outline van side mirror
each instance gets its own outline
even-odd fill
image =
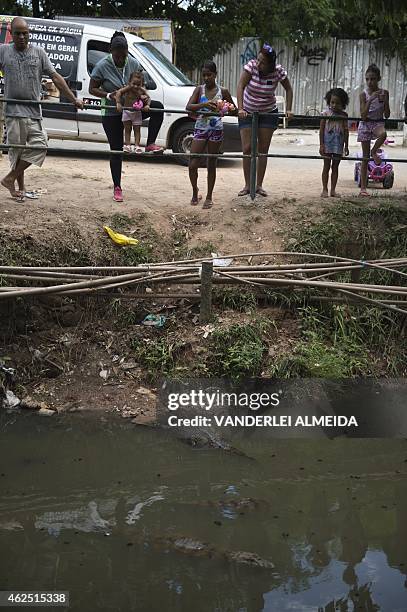
[[[157,89],[157,86],[155,82],[149,74],[144,71],[143,70],[144,85],[146,90],[153,90]]]

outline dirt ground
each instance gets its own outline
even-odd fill
[[[258,196],[253,205],[248,197],[237,197],[237,192],[243,187],[241,161],[220,160],[214,196],[215,206],[210,210],[189,206],[191,195],[187,169],[168,159],[139,159],[124,163],[122,184],[125,200],[123,204],[114,203],[113,199],[108,159],[87,159],[59,158],[48,156],[42,169],[30,168],[27,172],[26,188],[48,190],[37,200],[30,200],[18,205],[3,187],[0,193],[0,227],[23,231],[40,232],[47,231],[71,219],[81,226],[84,235],[102,231],[102,219],[119,211],[131,216],[135,213],[145,213],[154,229],[165,234],[173,225],[172,215],[194,215],[198,222],[194,236],[197,241],[210,241],[223,253],[275,250],[281,247],[280,233],[282,222],[288,218],[294,222],[304,209],[316,211],[330,205],[331,199],[323,201],[319,198],[321,163],[317,160],[305,160],[299,175],[298,160],[275,159],[270,164],[264,185],[270,196],[266,198]],[[346,199],[358,195],[353,178],[353,162],[342,162],[338,189]],[[402,196],[407,194],[407,174],[404,170],[405,164],[399,164],[394,189],[385,191],[380,188],[371,191],[376,196]],[[206,171],[203,167],[200,171],[199,183],[203,196],[205,196]],[[0,175],[7,172],[7,158],[2,156]],[[301,153],[310,148],[306,153],[315,153],[312,147],[302,147]]]
[[[258,196],[253,204],[248,197],[237,197],[237,192],[243,187],[241,162],[224,160],[219,163],[214,209],[207,210],[189,205],[191,195],[187,169],[168,159],[140,159],[125,162],[122,183],[125,199],[122,205],[113,201],[108,159],[59,158],[48,156],[42,169],[32,168],[27,172],[26,188],[44,190],[39,199],[16,203],[3,188],[0,192],[0,231],[23,237],[30,236],[42,242],[57,242],[65,227],[79,226],[81,240],[92,241],[102,238],[108,241],[102,227],[114,213],[122,213],[133,219],[142,213],[147,226],[152,227],[161,239],[170,243],[177,220],[181,219],[187,232],[188,243],[195,246],[211,243],[219,254],[282,250],[287,228],[303,220],[304,216],[317,218],[325,208],[332,205],[333,198],[323,200],[319,197],[321,162],[307,159],[299,171],[298,160],[275,159],[271,164],[264,185],[271,195],[266,198]],[[94,321],[94,329],[77,327],[82,315],[80,309],[63,312],[52,304],[41,306],[48,308],[49,320],[33,331],[23,331],[21,338],[1,351],[0,357],[13,355],[11,363],[18,368],[32,367],[36,358],[40,360],[39,371],[50,373],[28,383],[20,392],[54,410],[79,410],[98,407],[99,412],[118,412],[129,418],[145,418],[138,412],[143,405],[147,412],[153,409],[154,395],[145,388],[139,369],[132,364],[131,351],[123,345],[117,350],[114,331],[105,329],[98,321]],[[407,193],[407,172],[397,167],[395,186],[391,191],[373,190],[372,204],[380,202],[380,197],[394,196],[403,201]],[[340,169],[339,189],[346,200],[358,195],[353,178],[353,162],[344,162]],[[188,306],[188,312],[178,316],[181,325],[187,326],[193,342],[202,342],[202,326],[192,321],[191,310]],[[291,342],[297,332],[289,317],[282,325],[281,341]],[[7,156],[0,156],[0,175],[8,172]],[[204,197],[205,193],[206,170],[201,168],[199,183]],[[132,235],[138,238],[138,227],[133,227]],[[92,352],[85,353],[86,345],[92,345]],[[106,380],[101,375],[102,370],[108,372]],[[21,342],[25,343],[26,350],[21,350]]]

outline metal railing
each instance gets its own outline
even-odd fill
[[[212,154],[208,153],[166,152],[165,157],[176,157],[189,158],[193,157],[245,159],[250,158],[250,197],[253,202],[256,195],[257,162],[260,157],[273,158],[300,159],[316,159],[321,160],[325,156],[317,155],[298,155],[267,153],[258,153],[258,134],[259,116],[272,114],[263,112],[247,113],[252,121],[251,146],[251,154],[235,153],[224,153]],[[0,150],[16,149],[35,150],[45,150],[51,153],[67,153],[66,149],[13,144],[0,144]],[[16,103],[31,106],[46,106],[49,102],[6,98],[0,98],[0,129],[2,125],[1,121],[2,111],[3,103]],[[320,115],[320,120],[363,121],[362,117],[345,117],[341,115]],[[107,152],[88,149],[71,149],[67,152],[84,154],[94,157],[105,156]],[[164,108],[149,108],[148,113],[164,113],[188,115],[188,111],[177,109],[169,109]],[[84,103],[83,110],[91,109],[93,110],[114,108],[114,105],[102,107]],[[347,156],[341,159],[360,162],[369,160],[372,158]],[[119,155],[125,157],[130,154],[123,151],[109,149],[108,155]],[[407,159],[399,158],[385,158],[388,163],[406,163]],[[53,113],[56,105],[74,107],[74,103],[68,102],[53,103]],[[293,114],[292,119],[309,119],[309,115],[297,115]],[[272,113],[274,117],[287,118],[287,114],[279,113]],[[217,112],[204,112],[205,116],[221,116]],[[404,122],[406,118],[391,118],[392,122]],[[369,119],[367,121],[385,122],[385,119]],[[134,111],[133,107],[123,107],[123,110]],[[227,116],[237,116],[232,114]]]

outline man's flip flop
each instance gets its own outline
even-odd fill
[[[25,198],[23,194],[19,194],[19,195],[13,197],[14,200],[19,203],[23,203],[25,200]]]
[[[26,197],[29,199],[39,199],[39,195],[37,191],[26,191],[25,193],[25,197]]]
[[[213,202],[210,200],[205,200],[205,201],[202,207],[204,209],[209,209],[213,207]]]
[[[360,197],[370,197],[370,194],[366,191],[360,191],[359,196]]]
[[[202,196],[200,194],[197,199],[191,198],[190,204],[193,206],[197,206],[199,202],[200,201],[202,200]]]

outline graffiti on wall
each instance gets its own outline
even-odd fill
[[[243,66],[248,63],[251,59],[256,59],[260,50],[260,45],[258,48],[259,40],[257,39],[251,39],[246,45],[244,52],[240,55],[241,65]],[[276,55],[277,59],[283,55],[284,55],[284,49],[281,49]]]
[[[319,66],[320,62],[325,60],[327,56],[327,48],[317,46],[313,47],[305,45],[300,47],[300,52],[299,56],[303,58],[307,58],[307,64],[311,66]]]
[[[251,39],[246,45],[246,47],[244,51],[240,56],[241,61],[241,65],[243,66],[248,63],[251,59],[257,58],[258,53],[258,49],[257,45],[258,41],[257,39]]]

